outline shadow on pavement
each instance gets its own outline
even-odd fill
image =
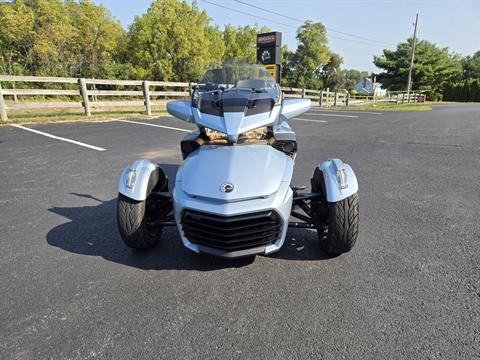
[[[250,257],[235,259],[224,259],[202,254],[196,254],[182,246],[176,227],[169,227],[164,229],[160,243],[155,248],[145,251],[136,251],[127,247],[121,240],[116,223],[116,199],[103,202],[93,196],[86,194],[71,193],[73,195],[98,201],[99,205],[74,207],[55,207],[48,210],[70,220],[50,230],[47,235],[47,242],[51,245],[73,253],[92,256],[100,256],[106,260],[141,269],[151,269],[156,270],[169,269],[208,271],[217,269],[241,267],[252,263],[255,258]],[[270,256],[278,259],[299,260],[312,260],[327,259],[328,257],[321,252],[319,248],[316,232],[302,229],[291,229],[288,233],[284,245],[280,251]],[[174,179],[177,166],[169,165],[162,165],[170,179]]]
[[[325,253],[321,250],[318,237],[316,231],[312,230],[298,228],[296,229],[289,229],[287,233],[285,241],[281,249],[277,252],[268,256],[275,258],[289,260],[301,260],[305,261],[310,260],[327,260],[332,258],[332,256]]]

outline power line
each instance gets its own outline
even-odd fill
[[[263,20],[268,22],[272,22],[284,26],[297,29],[297,26],[292,25],[270,19],[253,14],[243,11],[238,10],[233,8],[216,3],[206,0],[199,0],[206,3],[225,9],[229,10],[233,12],[238,13]],[[378,44],[375,44],[363,42],[356,40],[344,38],[336,36],[330,35],[330,38],[332,38],[344,41],[351,42],[355,43],[370,46],[372,46],[385,47]]]
[[[391,43],[373,39],[361,36],[352,34],[345,32],[337,30],[335,30],[331,28],[325,28],[329,31],[357,38],[369,41],[379,43],[377,44],[391,45],[395,46],[396,44]]]
[[[294,18],[277,12],[270,10],[239,0],[232,0],[234,1],[247,6],[261,10],[265,12],[277,15],[291,20],[299,22],[304,23],[304,21],[300,19]],[[387,45],[396,45],[391,43],[390,43],[370,38],[357,35],[342,31],[326,27],[327,30],[333,32],[348,36],[353,37],[364,40],[380,43]],[[348,42],[348,39],[341,39],[343,40],[347,40]]]
[[[331,38],[346,41],[355,43],[365,45],[378,47],[385,48],[385,45],[369,43],[356,40],[339,37],[340,36],[329,35],[329,38]]]
[[[242,4],[268,12],[285,18],[299,22],[303,22],[302,23],[305,21],[299,19],[284,15],[271,10],[267,10],[258,6],[250,4],[246,2],[238,0],[233,0],[235,1]]]
[[[235,9],[206,0],[200,0],[202,1],[209,4],[222,8],[249,16],[257,18],[262,20],[279,24],[285,26],[294,28],[298,28],[297,27],[293,25],[287,24],[273,20],[256,15],[245,12]]]

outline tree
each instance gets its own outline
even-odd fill
[[[289,50],[287,45],[285,43],[282,47],[281,52],[282,61],[281,62],[281,86],[294,86],[294,57],[295,53]]]
[[[18,1],[15,3],[0,3],[0,30],[0,72],[7,74],[22,74],[26,64],[25,58],[32,46],[33,28],[34,16],[32,10],[25,5],[23,1]],[[19,33],[16,29],[22,29],[22,32]]]
[[[223,33],[223,39],[225,50],[223,59],[227,61],[233,60],[248,63],[256,63],[256,37],[257,33],[271,32],[269,28],[264,26],[258,29],[258,26],[240,26],[236,27],[232,25],[226,24]]]
[[[323,66],[328,63],[331,57],[327,44],[327,39],[326,30],[323,24],[307,21],[298,29],[296,37],[299,43],[298,47],[291,61],[291,70],[292,74],[291,82],[293,86],[310,88],[315,89],[319,89],[321,85],[320,80]]]
[[[154,0],[146,13],[141,16],[136,16],[129,30],[129,61],[138,67],[138,77],[162,80],[190,81],[198,79],[208,66],[220,60],[220,52],[211,53],[210,49],[218,49],[222,45],[218,36],[208,37],[213,34],[218,35],[209,25],[209,18],[205,11],[200,12],[195,3],[191,7],[186,1],[166,0]]]
[[[2,67],[8,73],[21,74],[25,73],[30,74],[60,76],[68,74],[71,63],[70,44],[73,33],[68,13],[60,0],[17,0],[10,3],[0,3],[0,28]]]
[[[433,98],[441,96],[441,94],[445,85],[460,78],[462,74],[462,70],[461,61],[458,55],[450,54],[447,48],[440,48],[427,40],[422,40],[417,43],[415,55],[415,59],[412,74],[412,89],[426,90],[430,90]],[[375,56],[373,61],[376,66],[384,70],[380,75],[380,80],[385,87],[391,90],[406,90],[407,79],[411,53],[412,39],[409,39],[405,42],[398,44],[395,51],[385,49],[382,56]]]
[[[349,90],[353,89],[356,84],[361,81],[362,81],[369,76],[368,72],[366,71],[361,71],[353,69],[349,69],[347,70],[343,70],[343,71],[345,78],[345,88]]]
[[[206,32],[208,40],[209,48],[209,53],[213,63],[217,62],[225,56],[225,50],[226,48],[223,39],[223,34],[221,30],[217,26],[213,27],[214,26],[210,26],[206,28]]]
[[[468,56],[463,59],[463,75],[464,79],[468,80],[469,79],[480,79],[480,51],[475,52],[472,56]]]
[[[121,46],[126,44],[126,33],[119,22],[114,19],[109,11],[103,6],[97,6],[93,4],[88,0],[81,0],[78,2],[71,0],[67,0],[66,5],[71,17],[71,21],[74,31],[71,50],[75,61],[75,69],[72,69],[72,75],[79,75],[87,77],[98,77],[103,73],[108,72],[108,66],[114,66],[117,55]]]
[[[251,63],[256,63],[256,36],[257,32],[255,28],[251,26],[237,27],[229,24],[225,26],[223,33],[223,38],[225,49],[224,60],[236,60]]]
[[[0,69],[2,73],[13,74],[23,74],[57,76],[95,76],[98,68],[111,65],[118,50],[120,41],[124,40],[125,32],[120,25],[103,6],[96,6],[88,0],[82,0],[78,2],[71,0],[64,1],[56,0],[16,0],[9,3],[0,3]]]
[[[339,55],[331,52],[330,59],[327,64],[323,66],[321,75],[322,85],[323,88],[328,88],[333,91],[338,91],[344,89],[345,85],[345,74],[341,69],[341,65],[343,61],[342,57]]]
[[[480,51],[478,51],[471,56],[467,56],[462,59],[463,73],[463,77],[461,81],[451,82],[446,85],[443,95],[443,99],[449,101],[474,102],[480,102]]]

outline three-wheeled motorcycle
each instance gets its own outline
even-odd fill
[[[320,163],[313,171],[310,193],[291,185],[297,146],[296,136],[287,121],[311,109],[310,99],[285,99],[279,86],[261,65],[230,64],[216,69],[210,69],[192,90],[190,100],[171,101],[167,105],[168,112],[176,118],[197,125],[198,129],[186,135],[181,141],[180,146],[184,162],[179,168],[174,179],[169,179],[160,165],[148,160],[138,160],[124,169],[119,180],[117,216],[121,237],[128,246],[137,249],[148,249],[157,244],[165,226],[176,226],[184,246],[195,252],[202,252],[229,258],[259,254],[269,254],[279,250],[283,245],[289,227],[312,229],[317,231],[320,245],[326,253],[337,255],[349,251],[356,242],[359,224],[359,204],[357,179],[351,167],[337,158]]]

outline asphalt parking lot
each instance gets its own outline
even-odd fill
[[[281,251],[271,256],[258,256],[253,260],[225,260],[194,254],[183,248],[174,228],[166,232],[161,243],[150,252],[137,253],[123,245],[116,229],[116,183],[122,168],[137,158],[153,159],[173,174],[181,161],[179,141],[192,126],[169,117],[151,120],[70,123],[0,127],[0,270],[0,359],[307,359],[480,359],[480,105],[443,105],[428,112],[345,112],[314,110],[290,122],[296,132],[299,146],[293,185],[308,185],[315,166],[327,158],[338,157],[352,165],[359,179],[361,227],[356,247],[346,255],[329,259],[319,248],[315,233],[305,229],[291,229]]]

